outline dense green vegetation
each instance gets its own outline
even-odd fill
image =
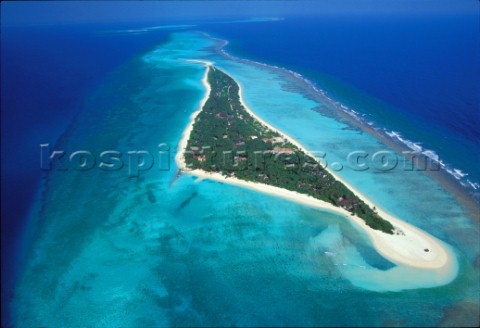
[[[245,180],[267,184],[309,195],[347,210],[363,219],[369,227],[389,233],[393,233],[393,227],[390,222],[383,219],[373,210],[344,185],[338,181],[313,158],[275,132],[265,126],[251,116],[240,103],[239,94],[239,87],[235,81],[225,73],[210,65],[208,80],[211,86],[211,92],[202,110],[195,120],[185,155],[187,166],[191,169],[201,169],[206,171],[220,173],[226,177],[234,177]]]

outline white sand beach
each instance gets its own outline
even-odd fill
[[[403,221],[386,212],[373,203],[363,194],[327,168],[328,172],[345,185],[372,208],[375,206],[379,215],[390,222],[401,233],[392,235],[368,227],[362,219],[357,216],[352,216],[347,210],[309,196],[277,187],[246,181],[231,177],[227,178],[221,174],[207,172],[200,170],[189,170],[186,166],[184,154],[195,119],[202,109],[210,94],[211,89],[207,79],[211,63],[206,61],[194,60],[203,63],[206,67],[206,71],[202,81],[206,91],[198,109],[191,115],[189,124],[185,130],[179,143],[176,158],[177,165],[181,171],[202,178],[206,178],[247,188],[285,198],[297,202],[337,213],[350,220],[365,231],[368,235],[377,251],[389,260],[395,263],[423,269],[440,269],[447,270],[454,267],[453,262],[453,255],[448,247],[443,242],[410,224]],[[275,131],[310,156],[316,158],[296,140],[275,128],[257,116],[246,104],[243,99],[241,85],[236,81],[240,88],[240,101],[247,111],[257,120],[269,128]]]

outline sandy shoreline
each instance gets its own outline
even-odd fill
[[[202,109],[209,97],[211,89],[207,79],[209,70],[212,63],[207,61],[195,60],[191,60],[189,61],[203,63],[206,67],[204,75],[202,79],[202,83],[206,91],[204,97],[203,97],[197,110],[191,114],[189,123],[186,129],[182,132],[182,137],[178,145],[178,150],[175,159],[176,163],[178,167],[182,172],[186,171],[186,165],[184,157],[184,152],[187,146],[190,135],[193,128],[193,124],[196,118]]]
[[[417,268],[430,269],[446,269],[454,267],[451,252],[441,241],[421,230],[387,213],[374,204],[364,195],[330,170],[326,170],[340,181],[371,207],[375,206],[380,216],[389,221],[404,234],[399,235],[391,235],[369,228],[362,219],[356,216],[352,216],[348,211],[307,195],[268,185],[231,178],[225,178],[222,174],[206,172],[201,170],[190,170],[186,168],[184,153],[195,119],[202,109],[210,94],[211,89],[208,83],[207,78],[211,63],[206,61],[194,60],[203,63],[206,67],[206,71],[202,81],[206,91],[198,109],[190,117],[190,121],[182,136],[178,146],[178,150],[175,160],[181,171],[195,176],[210,179],[243,187],[281,197],[310,206],[328,210],[339,214],[349,219],[364,230],[371,239],[376,250],[386,258],[393,262]],[[240,101],[250,115],[266,126],[284,137],[311,157],[316,158],[296,140],[275,128],[257,116],[244,102],[241,85],[235,80],[239,87]]]

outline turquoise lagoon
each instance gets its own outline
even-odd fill
[[[423,172],[397,169],[386,172],[373,169],[360,172],[348,168],[344,159],[349,151],[362,150],[372,154],[380,150],[393,150],[337,114],[331,103],[316,96],[296,77],[287,71],[226,56],[219,50],[221,42],[201,33],[185,32],[172,34],[167,42],[125,64],[109,75],[93,95],[57,145],[68,152],[84,149],[97,153],[107,149],[122,151],[147,150],[156,155],[162,142],[171,146],[171,170],[163,171],[156,167],[130,179],[125,169],[109,172],[96,169],[84,172],[72,170],[51,172],[32,220],[28,257],[16,289],[14,315],[17,326],[321,326],[363,326],[402,325],[417,326],[473,324],[478,320],[480,248],[478,227],[452,196],[439,184]],[[392,264],[376,252],[365,234],[343,217],[242,188],[185,175],[179,177],[173,160],[178,142],[191,114],[199,105],[205,91],[201,83],[205,67],[188,59],[208,60],[234,77],[242,85],[245,101],[261,117],[298,140],[309,149],[324,153],[328,163],[343,163],[345,168],[337,172],[385,210],[425,230],[447,243],[456,256],[451,283],[438,286],[434,273]]]

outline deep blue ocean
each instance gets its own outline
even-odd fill
[[[442,162],[458,170],[457,175],[471,192],[475,192],[475,183],[479,183],[480,117],[480,37],[478,12],[461,16],[433,16],[349,17],[287,17],[283,20],[268,22],[251,22],[224,24],[199,23],[194,29],[230,41],[227,50],[237,56],[284,67],[298,72],[379,127],[434,152]],[[24,239],[30,211],[41,190],[43,175],[39,167],[39,143],[55,144],[81,109],[87,98],[115,68],[137,55],[150,49],[166,40],[170,30],[157,30],[140,34],[105,33],[112,29],[123,29],[149,26],[145,23],[128,25],[99,25],[2,27],[2,95],[1,99],[2,115],[2,213],[2,323],[8,323],[8,305],[12,295],[16,274],[20,267],[26,244]]]

